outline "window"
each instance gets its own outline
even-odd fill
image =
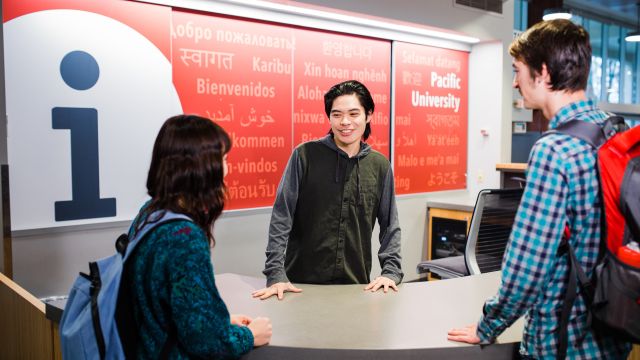
[[[637,72],[637,68],[638,68],[636,60],[637,58],[638,46],[636,42],[623,42],[625,50],[624,53],[624,60],[621,79],[622,88],[621,92],[622,96],[620,102],[629,104],[636,102],[637,97]],[[627,29],[623,29],[623,38],[633,30]]]
[[[595,20],[583,19],[583,27],[589,32],[591,41],[592,51],[592,58],[589,79],[587,89],[587,96],[597,101],[600,101],[602,91],[603,65],[603,51],[602,42],[603,24],[600,22]]]
[[[621,30],[620,26],[614,25],[606,25],[607,30],[607,38],[603,39],[606,44],[607,54],[605,72],[606,79],[605,83],[606,89],[604,100],[611,103],[620,103],[620,89],[621,51],[620,49],[622,45],[621,36]]]
[[[528,12],[528,1],[524,0],[516,0],[514,4],[514,29],[522,31],[526,30],[527,26],[528,18],[527,14]]]

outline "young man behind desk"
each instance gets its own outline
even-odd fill
[[[285,292],[301,292],[290,282],[322,284],[368,284],[364,290],[376,291],[381,288],[386,292],[390,288],[396,290],[402,278],[400,251],[400,235],[395,198],[393,174],[388,160],[365,143],[371,131],[370,122],[375,106],[369,90],[360,82],[352,80],[336,84],[324,95],[325,109],[331,128],[324,138],[302,144],[294,150],[280,182],[272,212],[264,273],[267,277],[267,287],[254,292],[253,296],[262,299],[275,295],[281,300]],[[371,237],[376,218],[380,227],[380,249],[378,253],[382,274],[371,281]]]
[[[455,341],[486,344],[492,343],[496,337],[523,315],[526,323],[519,353],[526,359],[556,359],[558,347],[558,324],[568,280],[568,255],[557,253],[565,225],[569,225],[572,236],[569,240],[582,267],[589,277],[594,269],[599,250],[602,206],[599,196],[595,151],[585,141],[563,134],[553,134],[540,138],[532,148],[527,167],[526,186],[518,211],[502,266],[502,282],[497,294],[485,303],[480,321],[465,328],[450,330],[448,338]],[[523,95],[525,107],[540,110],[549,121],[550,130],[572,119],[602,124],[610,115],[598,109],[593,101],[587,99],[585,94],[591,58],[591,50],[588,33],[581,27],[568,20],[554,20],[538,23],[514,40],[509,49],[515,73],[513,85]],[[566,357],[570,359],[626,359],[631,346],[607,334],[595,333],[588,324],[588,314],[583,297],[579,295],[571,311],[568,328],[568,346]]]

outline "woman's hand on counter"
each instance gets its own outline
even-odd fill
[[[480,343],[480,339],[477,335],[477,324],[473,324],[463,327],[465,328],[455,328],[448,331],[447,339],[453,341],[462,342],[472,344],[476,344]]]
[[[365,291],[370,290],[371,292],[375,292],[381,288],[383,289],[384,293],[387,293],[390,288],[397,292],[398,290],[397,286],[394,281],[388,278],[383,276],[379,276],[370,282],[364,289]]]
[[[271,322],[269,318],[261,317],[257,317],[247,326],[253,334],[254,340],[254,347],[256,347],[268,344],[271,339],[272,335],[272,326]]]
[[[276,283],[270,286],[253,292],[252,295],[255,298],[259,298],[260,300],[264,300],[274,295],[277,295],[278,299],[281,300],[284,298],[284,292],[291,292],[298,293],[302,292],[302,289],[296,287],[290,282],[285,283],[281,281],[280,283]]]
[[[230,320],[231,324],[232,324],[240,326],[245,326],[249,325],[252,321],[252,318],[249,317],[245,315],[239,314],[231,314],[230,316]]]
[[[239,314],[230,314],[230,320],[231,324],[241,326],[245,326],[251,331],[254,338],[254,347],[262,346],[269,343],[272,335],[272,326],[271,322],[269,318],[262,317],[258,317],[253,319],[245,315]]]

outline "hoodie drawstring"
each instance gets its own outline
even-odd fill
[[[357,198],[356,203],[358,204],[362,204],[362,200],[360,195],[361,191],[360,184],[360,167],[359,163],[360,157],[356,155],[356,194]],[[340,153],[336,150],[336,156],[335,179],[335,183],[339,183],[340,179],[339,172],[340,174]],[[348,169],[348,162],[347,167]],[[346,177],[346,171],[345,174]]]
[[[338,152],[336,150],[336,162],[335,179],[335,183],[338,183],[339,181],[339,167],[340,157]]]
[[[357,202],[360,206],[362,203],[362,202],[360,194],[360,180],[359,161],[359,157],[356,158],[357,162],[356,168],[357,182]]]

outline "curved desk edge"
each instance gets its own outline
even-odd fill
[[[498,343],[485,347],[451,343],[444,340],[443,346],[416,348],[406,348],[400,347],[393,349],[363,349],[347,347],[337,348],[306,346],[288,346],[277,342],[274,337],[274,344],[258,348],[245,355],[242,360],[273,359],[298,359],[323,360],[336,358],[369,360],[384,359],[423,359],[427,358],[446,359],[470,358],[475,359],[508,359],[517,358],[519,342]],[[247,290],[263,285],[263,279],[231,274],[216,275],[216,281],[227,297],[226,301],[230,306],[230,312],[248,313],[249,315],[254,311],[244,311],[258,307],[261,314],[275,316],[281,327],[280,331],[296,329],[293,323],[283,324],[286,319],[285,314],[293,310],[296,302],[305,301],[301,305],[312,305],[313,302],[322,300],[319,292],[326,292],[332,289],[324,286],[305,286],[306,297],[288,297],[285,301],[290,303],[284,308],[285,303],[274,301],[257,302],[246,295],[251,292]],[[55,326],[59,323],[66,301],[64,299],[46,302],[46,317],[53,321]],[[405,295],[418,296],[426,289],[426,284],[404,284],[402,291]],[[421,320],[417,317],[411,317],[414,321],[414,331],[416,336],[425,338],[433,336],[427,328],[428,324],[424,322],[422,326],[415,322]],[[382,304],[393,300],[394,294],[385,295],[379,294],[372,297],[367,301],[378,303],[372,309],[379,309]],[[363,294],[360,286],[339,285],[346,296],[354,296],[353,293]],[[314,331],[329,332],[336,322],[325,322],[322,327],[316,327]],[[430,284],[430,288],[454,285],[456,280],[447,280],[451,283],[439,282]],[[483,277],[491,283],[499,279],[496,274]],[[402,312],[405,304],[399,304],[393,309]],[[438,301],[424,296],[425,307],[429,301]],[[446,330],[437,332],[446,338]],[[355,337],[353,345],[357,345],[358,341]],[[356,304],[361,307],[367,304]],[[354,328],[355,334],[359,332]]]
[[[258,348],[243,356],[241,360],[270,360],[293,359],[318,360],[334,359],[349,360],[374,360],[383,359],[406,360],[422,360],[428,358],[443,360],[474,359],[485,359],[489,360],[514,359],[518,358],[519,342],[518,343],[494,344],[487,346],[469,346],[450,348],[428,349],[406,349],[384,350],[362,350],[340,349],[322,349],[296,348],[276,346],[266,346]]]

